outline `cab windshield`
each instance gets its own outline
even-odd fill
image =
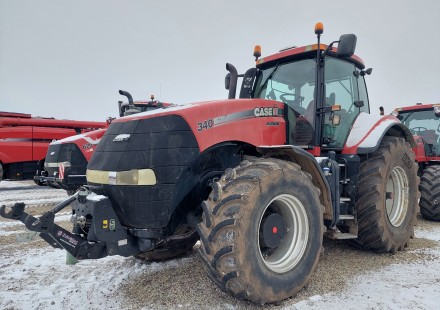
[[[313,113],[305,113],[314,99],[315,78],[316,62],[312,59],[306,59],[304,60],[281,64],[267,69],[261,70],[259,73],[254,90],[254,97],[282,102],[300,114],[305,115],[311,124],[313,124]]]

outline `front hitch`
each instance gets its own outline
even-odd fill
[[[100,258],[106,256],[105,249],[105,243],[99,242],[90,243],[86,240],[79,236],[75,235],[54,223],[55,215],[57,213],[66,207],[76,199],[77,199],[77,194],[68,198],[56,206],[51,210],[45,212],[39,219],[25,212],[24,213],[25,203],[16,203],[11,207],[7,207],[3,204],[0,208],[0,215],[5,218],[22,221],[25,224],[26,228],[32,231],[40,233],[39,236],[54,248],[63,248],[76,258],[80,259],[93,258]]]
[[[4,205],[3,204],[0,208],[0,215],[5,218],[10,219],[16,220],[20,220],[24,213],[25,204],[23,203],[15,203],[13,207],[8,208]]]
[[[79,192],[63,201],[51,210],[46,212],[38,218],[26,213],[24,203],[15,203],[12,207],[0,206],[0,215],[5,218],[22,221],[28,230],[39,233],[39,236],[53,247],[64,249],[77,259],[95,259],[104,257],[108,255],[117,255],[128,256],[136,254],[140,251],[137,243],[137,239],[127,233],[127,229],[121,225],[107,197],[101,196],[97,199],[97,195],[83,187]],[[75,227],[82,232],[76,234],[68,231],[55,223],[54,224],[55,215],[72,203],[74,217],[79,214],[88,216],[82,224],[90,226],[84,227]]]

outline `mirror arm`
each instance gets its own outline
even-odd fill
[[[332,49],[334,43],[338,43],[341,41],[334,41],[330,43],[322,55],[322,59],[324,59],[329,51]]]

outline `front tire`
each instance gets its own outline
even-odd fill
[[[394,253],[403,249],[414,234],[414,226],[416,219],[419,193],[418,189],[419,179],[417,175],[417,165],[414,159],[414,155],[408,143],[403,138],[389,137],[384,137],[378,150],[371,154],[365,155],[361,161],[360,174],[356,199],[356,209],[359,229],[357,243],[363,248],[378,252],[387,252]]]
[[[434,165],[432,166],[428,166],[423,172],[421,176],[420,189],[421,194],[420,205],[420,210],[423,217],[428,220],[440,221],[440,165]]]
[[[1,163],[0,164],[0,181],[4,180],[3,179],[3,167]]]
[[[213,190],[208,199],[202,205],[204,213],[202,222],[199,226],[201,245],[199,251],[209,277],[223,290],[240,299],[245,299],[260,304],[278,302],[294,295],[307,284],[318,262],[322,247],[323,229],[323,208],[319,199],[319,190],[312,184],[310,175],[303,173],[298,165],[277,159],[263,158],[243,162],[234,169],[227,169],[219,181],[213,184]]]

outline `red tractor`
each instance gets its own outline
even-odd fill
[[[75,194],[38,218],[27,214],[23,203],[0,207],[2,217],[20,220],[31,230],[40,232],[40,236],[53,246],[63,248],[78,259],[96,259],[109,255],[134,256],[146,259],[166,259],[183,254],[200,239],[199,253],[209,277],[223,290],[239,298],[260,304],[277,302],[294,295],[307,284],[317,265],[322,249],[323,236],[340,239],[352,239],[359,246],[372,251],[394,253],[407,247],[416,220],[419,180],[413,149],[415,143],[410,131],[394,116],[370,115],[368,97],[364,77],[372,70],[366,70],[363,61],[354,55],[356,36],[352,34],[342,35],[339,40],[327,45],[319,43],[323,28],[319,22],[315,29],[317,44],[288,49],[257,60],[256,66],[239,75],[233,65],[227,64],[226,86],[229,90],[229,100],[207,101],[151,111],[113,120],[90,159],[86,174],[88,183]],[[54,214],[71,204],[73,231],[67,231],[53,222]],[[235,99],[238,76],[243,76],[239,99]],[[257,48],[253,55],[259,59],[261,52]]]
[[[76,121],[70,120],[62,120],[51,118],[33,117],[29,114],[4,112],[0,112],[0,181],[3,179],[20,180],[25,179],[32,179],[36,171],[42,169],[49,144],[54,140],[62,139],[66,137],[95,130],[106,126],[105,122]]]
[[[424,218],[431,220],[440,221],[440,119],[440,104],[421,104],[396,109],[393,113],[398,118],[408,127],[414,136],[417,147],[415,148],[416,160],[419,164],[420,186],[421,197],[419,203],[420,207],[420,211]]]
[[[74,194],[80,186],[87,184],[86,177],[86,168],[89,161],[100,140],[105,132],[112,119],[109,117],[106,128],[101,129],[69,137],[50,143],[46,156],[44,166],[44,170],[38,172],[34,179],[37,184],[47,184],[51,187],[65,189],[69,195]],[[171,106],[172,104],[155,100],[152,94],[150,101],[134,101],[130,93],[120,89],[119,94],[127,97],[128,102],[119,101],[118,104],[120,117]]]

